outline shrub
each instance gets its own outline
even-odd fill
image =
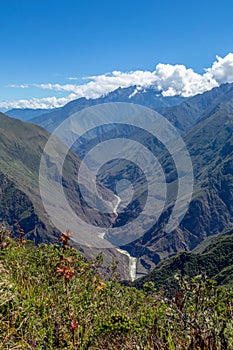
[[[14,242],[10,237],[10,233],[4,229],[0,232],[1,257],[0,262],[0,349],[43,349],[47,350],[66,349],[92,349],[126,349],[149,350],[157,349],[161,350],[178,349],[185,350],[190,349],[229,350],[233,348],[232,336],[233,332],[232,314],[233,292],[228,289],[216,287],[215,282],[200,275],[191,279],[176,277],[180,289],[171,299],[167,298],[151,283],[146,284],[143,291],[132,287],[123,286],[114,278],[102,279],[98,269],[102,257],[86,262],[79,252],[68,245],[70,233],[63,234],[61,244],[48,245],[42,244],[35,247],[31,242],[21,239]]]

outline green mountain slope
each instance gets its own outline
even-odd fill
[[[24,123],[14,119],[9,118],[0,113],[0,134],[1,150],[0,154],[1,184],[1,214],[2,220],[12,225],[14,220],[19,220],[26,233],[33,234],[36,230],[38,234],[36,240],[40,240],[41,234],[45,240],[44,233],[45,226],[51,239],[55,232],[49,223],[44,212],[39,193],[38,174],[41,154],[49,136],[49,134],[39,127]],[[34,214],[42,220],[38,220],[39,226],[31,227],[30,223]],[[25,216],[22,206],[27,212],[28,205],[28,219],[21,222]],[[42,222],[46,223],[44,227]]]
[[[39,181],[39,169],[42,153],[50,135],[47,131],[38,126],[5,116],[4,114],[0,114],[0,207],[0,221],[7,225],[17,236],[17,221],[26,233],[26,237],[31,239],[38,243],[42,242],[49,243],[56,241],[60,232],[51,221],[43,205],[40,194]],[[69,152],[66,158],[62,174],[62,180],[65,186],[65,193],[69,204],[77,215],[93,224],[97,224],[103,227],[107,227],[112,224],[112,219],[111,215],[101,215],[83,201],[77,181],[77,170],[81,160],[74,153]],[[65,229],[69,229],[71,221],[70,217],[67,212],[66,208],[57,196],[56,191],[49,187],[51,201],[52,205],[56,205],[56,213],[57,217],[62,223]],[[119,270],[123,277],[128,277],[128,259],[114,249],[106,249],[104,253],[106,263],[116,259],[120,261]],[[77,248],[82,250],[87,257],[97,256],[99,250],[80,246],[78,236],[83,230],[83,226],[78,226],[75,233],[73,231],[73,243]],[[115,206],[114,198],[111,192],[101,188],[102,195],[109,199],[109,207],[105,209],[108,213]],[[52,169],[56,170],[56,152],[48,160]],[[64,146],[58,142],[55,146],[56,151],[62,150]]]
[[[194,253],[182,252],[166,261],[161,263],[148,275],[139,279],[131,284],[141,289],[145,282],[151,281],[155,283],[155,286],[158,290],[163,289],[169,293],[177,289],[177,284],[174,278],[176,274],[183,276],[187,276],[191,277],[200,274],[205,275],[209,278],[216,280],[219,285],[228,285],[233,286],[233,230],[229,230],[228,232],[215,239],[209,244],[205,248],[202,253]]]
[[[1,113],[0,118],[0,131],[1,153],[0,158],[1,172],[12,182],[16,185],[18,189],[25,193],[32,202],[38,214],[47,221],[42,204],[39,191],[39,169],[42,153],[50,135],[43,128],[28,123],[24,123],[18,120],[7,117]],[[88,214],[88,208],[85,203],[81,205],[80,189],[76,188],[77,184],[76,175],[80,163],[80,159],[75,154],[70,152],[66,158],[62,175],[62,179],[66,188],[66,194],[71,201],[70,205],[80,213]],[[53,146],[57,152],[62,149],[63,145],[58,141]],[[108,222],[106,218],[97,214],[94,218],[97,222],[102,220]],[[56,154],[50,156],[48,161],[55,165]],[[95,215],[91,211],[90,216]],[[62,204],[60,208],[62,211]]]

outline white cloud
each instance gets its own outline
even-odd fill
[[[61,98],[56,96],[47,98],[37,99],[0,102],[0,108],[50,108],[62,106],[70,101],[80,97],[93,98],[97,98],[106,94],[120,87],[125,88],[134,85],[145,88],[152,87],[161,91],[164,96],[170,96],[179,95],[187,97],[209,90],[223,83],[229,82],[233,82],[233,53],[230,53],[223,58],[217,56],[215,61],[211,67],[206,69],[204,74],[196,73],[192,68],[187,68],[183,65],[158,64],[154,71],[141,71],[141,70],[126,72],[115,71],[101,75],[86,77],[82,79],[88,82],[81,84],[53,84],[49,83],[43,84],[32,84],[10,85],[13,88],[27,88],[34,87],[46,90],[60,91],[68,95]],[[80,78],[70,77],[70,81],[80,80]]]
[[[223,58],[216,56],[216,60],[213,64],[211,68],[208,68],[206,71],[219,83],[217,84],[228,83],[233,82],[233,53],[230,53]]]
[[[28,84],[18,84],[20,85],[14,84],[9,84],[11,85],[7,85],[7,87],[14,88],[18,88],[25,89],[30,87],[30,85]]]
[[[69,96],[64,98],[51,97],[45,98],[34,98],[29,100],[23,99],[22,99],[15,101],[6,101],[0,102],[0,108],[3,110],[7,110],[15,108],[25,108],[40,109],[38,108],[46,109],[50,109],[58,107],[62,107],[63,105],[76,98],[73,94]]]
[[[209,90],[218,84],[211,78],[209,74],[206,73],[203,75],[196,73],[191,69],[187,69],[184,65],[180,65],[158,64],[155,71],[156,78],[157,76],[156,87],[162,91],[163,96],[170,96],[179,95],[187,97]]]
[[[67,80],[74,81],[79,80],[79,78],[75,77],[68,77]]]

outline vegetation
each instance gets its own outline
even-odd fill
[[[159,142],[143,130],[139,131],[125,126],[110,131],[106,126],[91,132],[89,141],[82,142],[78,154],[82,156],[96,143],[100,143],[106,137],[114,138],[120,135],[137,141],[145,145],[159,160],[165,174],[167,185],[167,192],[165,209],[155,226],[145,234],[143,238],[129,244],[127,248],[131,255],[138,258],[137,268],[139,275],[151,272],[158,262],[173,256],[182,250],[191,251],[207,237],[217,234],[233,226],[233,137],[232,133],[233,123],[233,84],[225,84],[203,94],[188,98],[182,103],[162,110],[164,116],[183,132],[184,140],[192,159],[195,180],[193,196],[188,211],[176,231],[168,234],[164,230],[164,224],[168,221],[177,193],[177,170],[171,156]],[[1,144],[0,165],[0,220],[14,231],[15,225],[12,218],[20,222],[28,237],[38,243],[54,243],[57,239],[57,230],[50,221],[41,201],[38,178],[41,156],[50,134],[37,125],[10,118],[0,113],[0,140]],[[115,161],[106,163],[97,176],[102,185],[101,190],[108,188],[113,189],[115,185],[115,179],[124,178],[130,179],[134,186],[133,202],[118,216],[116,224],[120,225],[133,219],[143,209],[147,195],[147,185],[141,172],[137,173],[132,165]],[[76,176],[81,159],[71,151],[66,159],[62,175],[65,193],[71,207],[80,218],[103,227],[110,227],[113,219],[107,215],[99,215],[98,211],[92,210],[82,198]],[[50,131],[66,117],[88,106],[105,101],[127,101],[133,87],[114,92],[100,101],[80,99],[69,104],[46,115],[33,119],[33,122],[41,124]],[[156,109],[160,98],[148,92],[139,95],[141,100],[136,101],[136,94],[133,102],[141,103]],[[66,218],[65,226],[69,227],[70,220],[58,200],[54,190],[50,189],[53,202],[58,203],[57,216]],[[52,174],[57,168],[57,160],[52,151],[50,159]],[[150,172],[148,182],[154,181],[154,172]],[[109,198],[111,192],[107,191],[102,198]],[[167,107],[169,103],[163,99],[164,103],[159,106]],[[78,142],[72,147],[72,151],[77,151]],[[89,257],[92,252],[85,251],[85,255]],[[129,150],[132,157],[134,153],[133,148]],[[124,274],[125,266],[120,269]],[[135,154],[136,159],[141,155]],[[28,114],[29,110],[22,112]]]
[[[36,246],[24,239],[24,234],[19,225],[19,236],[18,240],[12,240],[8,231],[2,227],[0,231],[0,340],[0,349],[74,349],[104,349],[166,350],[173,349],[233,349],[233,311],[232,307],[233,299],[233,292],[229,289],[216,286],[214,281],[198,276],[191,279],[176,277],[179,288],[171,299],[165,297],[163,293],[158,291],[150,281],[144,284],[143,290],[121,285],[115,272],[115,263],[109,269],[109,277],[103,280],[99,272],[99,268],[102,262],[101,254],[96,259],[87,262],[75,249],[68,246],[70,232],[62,233],[60,244],[48,245],[43,244]]]
[[[138,288],[142,288],[145,283],[152,280],[158,288],[164,290],[167,294],[172,295],[178,287],[177,281],[173,279],[175,274],[185,275],[190,278],[200,274],[205,275],[209,278],[214,279],[218,285],[227,285],[232,288],[233,284],[233,230],[231,229],[214,239],[213,236],[209,243],[202,242],[197,250],[201,251],[201,253],[185,252],[178,253],[177,255],[161,263],[149,274],[135,281],[132,285]],[[205,248],[202,250],[202,245]]]
[[[34,240],[36,244],[41,243],[55,243],[58,235],[58,230],[53,225],[44,209],[40,193],[39,182],[40,162],[46,144],[50,136],[49,133],[38,126],[5,116],[4,114],[0,113],[0,141],[1,145],[0,160],[0,222],[4,222],[14,233],[15,229],[15,220],[19,221],[27,235],[27,238]],[[80,158],[71,151],[66,156],[62,173],[62,179],[64,186],[66,196],[72,209],[82,218],[90,219],[90,222],[97,222],[105,227],[109,224],[110,219],[103,215],[98,215],[97,211],[91,209],[82,199],[79,188],[77,178],[77,169],[79,168]],[[67,228],[70,220],[63,206],[58,204],[57,213],[58,217],[63,216],[67,223]],[[63,154],[64,144],[58,141],[54,148],[54,152],[59,155]],[[48,158],[55,175],[56,173],[58,158],[52,156]],[[51,201],[57,202],[56,191],[50,183],[51,197]],[[105,193],[103,187],[100,192],[107,196],[109,192]]]

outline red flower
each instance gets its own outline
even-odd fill
[[[64,266],[60,267],[57,267],[57,272],[63,274],[65,273],[66,267]]]
[[[76,330],[78,327],[78,322],[74,321],[72,321],[71,324],[71,328],[72,330]]]
[[[69,280],[70,279],[74,276],[74,270],[70,267],[63,266],[61,267],[57,267],[57,272],[63,275],[65,279]]]

